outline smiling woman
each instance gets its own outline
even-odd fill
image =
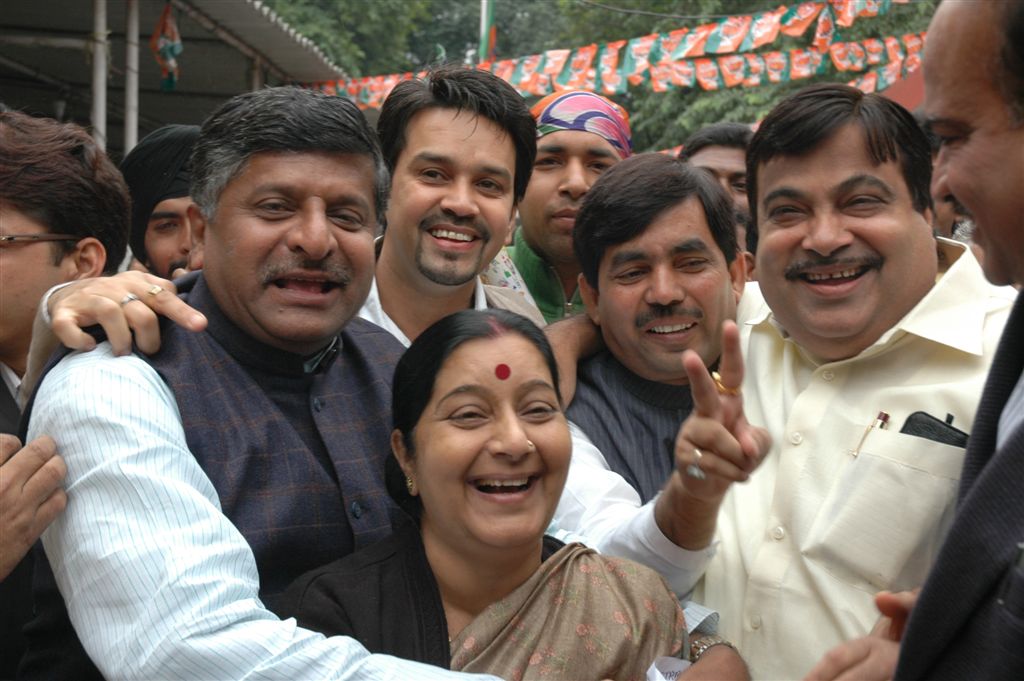
[[[418,337],[396,367],[393,401],[392,459],[386,473],[389,493],[408,515],[390,539],[305,575],[292,585],[274,610],[283,616],[296,616],[300,625],[331,635],[353,635],[369,649],[467,672],[486,672],[506,678],[640,678],[658,655],[680,655],[686,637],[682,611],[658,574],[625,560],[606,558],[578,544],[564,545],[543,535],[557,506],[568,471],[571,447],[568,426],[561,408],[556,365],[543,333],[526,318],[499,310],[461,312],[439,321]]]

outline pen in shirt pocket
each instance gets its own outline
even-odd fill
[[[870,432],[875,429],[884,429],[887,427],[890,417],[888,413],[884,411],[879,411],[874,421],[871,422],[866,428],[857,446],[853,452],[854,457],[858,456]]]

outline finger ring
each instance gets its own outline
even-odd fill
[[[164,291],[164,290],[161,286],[154,284],[145,292],[150,295],[155,296],[160,295],[158,294]]]
[[[700,464],[703,454],[699,449],[695,447],[694,450],[695,461],[687,466],[684,471],[687,476],[698,480],[703,480],[707,478],[706,473],[701,469]]]
[[[741,391],[739,387],[728,387],[724,385],[721,375],[716,371],[712,371],[711,376],[719,393],[724,395],[735,396],[740,395]]]
[[[139,297],[132,293],[127,293],[120,302],[120,305],[123,306],[133,301],[139,300]]]

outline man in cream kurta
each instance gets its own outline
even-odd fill
[[[747,417],[776,436],[772,451],[748,484],[733,486],[724,501],[718,524],[718,550],[695,597],[720,611],[722,633],[737,644],[757,679],[801,678],[829,647],[870,630],[878,616],[872,597],[877,591],[913,589],[921,585],[950,521],[965,449],[898,432],[910,414],[920,410],[944,420],[952,413],[954,427],[969,432],[985,375],[1012,301],[1012,292],[988,285],[974,256],[962,245],[942,240],[940,246],[954,263],[916,307],[871,346],[853,358],[832,362],[817,361],[790,339],[772,315],[755,283],[748,284],[738,312],[748,371],[743,387]],[[860,439],[881,410],[891,415],[887,429],[872,429],[855,457]]]
[[[771,452],[747,484],[733,486],[723,504],[716,534],[720,545],[695,596],[721,612],[722,632],[736,642],[757,679],[801,679],[828,650],[844,640],[868,634],[878,617],[873,597],[881,590],[909,590],[921,586],[951,520],[966,441],[980,392],[1013,296],[986,283],[974,256],[963,247],[943,240],[937,249],[931,226],[931,161],[927,139],[908,111],[889,100],[843,85],[819,84],[803,89],[780,103],[763,121],[748,149],[750,205],[760,233],[757,261],[759,289],[745,291],[738,314],[747,369],[742,388],[749,422],[766,427],[775,440]]]

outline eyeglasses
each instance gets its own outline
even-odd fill
[[[44,233],[40,234],[0,235],[0,247],[21,243],[53,242],[70,241],[79,241],[82,237],[68,234],[49,234]]]

